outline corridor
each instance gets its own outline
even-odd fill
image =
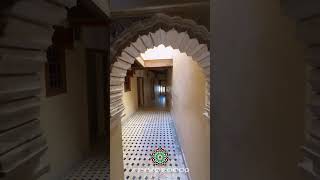
[[[162,110],[140,110],[132,115],[127,121],[123,122],[122,127],[123,160],[124,164],[124,174],[125,179],[153,179],[188,180],[188,176],[186,172],[158,172],[152,171],[152,168],[166,168],[171,169],[175,168],[182,169],[186,168],[183,157],[177,137],[173,120],[170,112]],[[168,162],[161,166],[155,165],[152,159],[152,152],[160,147],[163,148],[168,154]],[[163,158],[160,155],[159,159]]]
[[[110,87],[112,91],[117,91],[111,93],[111,113],[113,113],[114,118],[111,141],[115,146],[111,147],[111,179],[114,177],[120,177],[120,179],[141,180],[184,180],[195,179],[204,180],[209,179],[209,123],[209,117],[202,114],[206,113],[209,114],[205,108],[209,106],[207,88],[206,84],[208,79],[206,76],[207,72],[192,58],[178,49],[174,50],[171,46],[167,47],[161,44],[140,54],[143,58],[140,63],[137,59],[130,59],[125,50],[114,64],[113,71],[117,73],[125,62],[133,62],[132,66],[128,69],[124,79],[120,81],[117,75],[112,76],[112,81]],[[124,85],[123,91],[119,93],[118,92],[122,84]],[[201,45],[201,48],[207,52],[205,45]],[[122,151],[121,157],[116,153]],[[160,29],[159,33],[166,33]],[[209,57],[207,53],[202,57]],[[172,34],[171,30],[168,34]]]

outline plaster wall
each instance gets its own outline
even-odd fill
[[[213,103],[212,131],[213,135],[212,151],[213,179],[227,179],[250,180],[264,179],[281,180],[285,179],[296,180],[302,180],[301,172],[297,165],[301,157],[300,145],[303,145],[304,133],[305,73],[305,62],[303,58],[303,50],[302,43],[297,40],[295,21],[286,16],[284,9],[280,9],[280,2],[276,0],[245,0],[241,1],[233,0],[212,0],[211,26],[213,30],[211,49],[214,53],[212,63]]]
[[[112,128],[110,132],[110,179],[120,180],[124,179],[124,175],[123,170],[124,169],[123,162],[123,156],[122,141],[122,137],[121,124],[119,123],[113,127]]]
[[[133,113],[137,111],[138,107],[138,101],[137,84],[137,76],[136,78],[135,76],[130,78],[131,82],[131,91],[124,92],[123,95],[123,103],[125,107],[125,117],[122,119],[124,120],[128,119]]]
[[[49,173],[40,178],[42,180],[49,180],[60,179],[77,163],[86,157],[89,150],[89,140],[87,107],[86,70],[85,49],[81,44],[77,44],[75,48],[71,51],[67,49],[66,54],[66,69],[67,89],[67,93],[51,97],[46,97],[44,90],[42,94],[42,102],[40,112],[41,125],[47,140],[49,148],[46,155],[44,156],[50,164],[51,169]],[[45,90],[44,69],[43,67],[42,77],[42,84],[43,88]]]
[[[174,118],[179,139],[186,158],[187,165],[190,170],[191,179],[210,180],[210,124],[208,120],[205,120],[202,114],[205,104],[205,76],[199,65],[184,53],[180,53],[179,51],[175,51],[173,62],[172,75],[172,82],[168,82],[173,85],[171,90],[172,96],[172,113]],[[171,71],[168,75],[171,76]]]

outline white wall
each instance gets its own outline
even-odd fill
[[[213,167],[212,178],[219,180],[225,179],[250,180],[264,179],[269,180],[301,180],[300,171],[297,166],[298,162],[301,158],[301,153],[299,147],[303,144],[304,134],[304,111],[305,69],[302,44],[296,40],[295,24],[294,20],[288,18],[280,7],[280,2],[276,0],[244,0],[240,1],[234,0],[215,0],[212,4],[211,22],[213,31],[211,46],[214,53],[212,57],[213,79],[212,83],[214,90],[212,94],[214,100],[212,106],[214,111],[212,119],[212,133],[213,141],[212,162]]]
[[[45,91],[43,91],[41,110],[40,115],[41,125],[48,142],[49,149],[45,157],[49,162],[52,170],[46,175],[41,178],[41,180],[52,180],[61,179],[63,174],[68,173],[71,167],[81,160],[87,155],[89,148],[88,121],[87,116],[87,106],[86,65],[84,49],[82,46],[78,45],[73,51],[66,51],[66,67],[67,89],[67,93],[47,98],[45,96]],[[45,88],[45,82],[42,78],[42,84],[44,90]],[[42,76],[44,79],[44,71]]]
[[[192,180],[210,180],[210,124],[208,120],[204,119],[203,115],[205,104],[205,76],[199,65],[184,53],[177,52],[174,54],[172,74],[172,111],[176,124],[177,131],[180,142],[183,149]]]

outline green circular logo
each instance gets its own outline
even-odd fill
[[[152,158],[151,158],[154,164],[157,165],[166,165],[166,163],[167,163],[169,159],[169,155],[167,151],[164,149],[160,147],[153,151],[152,155],[151,153]]]

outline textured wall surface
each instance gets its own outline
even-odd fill
[[[264,179],[281,180],[285,179],[296,180],[301,180],[300,171],[297,165],[301,157],[300,147],[303,143],[304,135],[305,63],[303,59],[303,49],[300,42],[296,41],[295,22],[284,15],[278,0],[264,0],[260,1],[250,0],[239,1],[233,0],[214,0],[211,21],[213,25],[213,37],[212,42],[214,50],[213,69],[213,83],[214,87],[213,96],[213,103],[214,117],[212,117],[213,157],[213,179],[227,179],[250,180]]]

